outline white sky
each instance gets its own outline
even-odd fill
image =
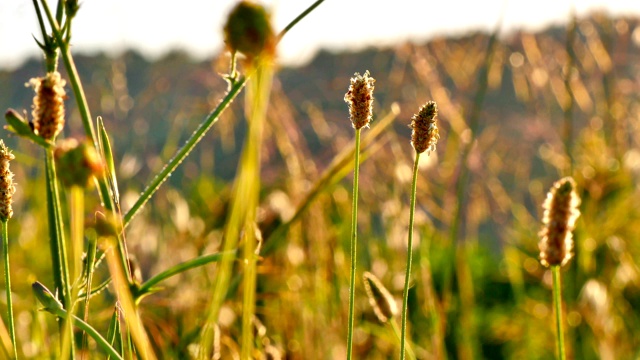
[[[286,64],[299,63],[310,59],[318,48],[343,49],[356,49],[373,45],[386,45],[405,40],[425,40],[435,35],[454,35],[477,29],[493,29],[502,16],[505,31],[520,28],[532,30],[567,21],[572,5],[579,15],[597,9],[604,10],[613,15],[640,15],[640,1],[636,0],[444,0],[326,0],[316,10],[294,28],[284,39],[279,48],[280,61]],[[134,47],[150,57],[160,56],[173,48],[185,49],[200,59],[218,53],[222,45],[221,28],[227,13],[236,0],[81,0],[81,8],[74,22],[72,44],[74,52],[87,52],[106,51],[112,54]],[[0,69],[16,67],[28,56],[36,56],[40,53],[31,35],[41,38],[31,0],[0,0]],[[312,0],[262,0],[273,14],[277,32],[314,1]],[[55,1],[49,0],[50,6],[55,7]]]

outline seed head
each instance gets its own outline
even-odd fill
[[[0,139],[0,220],[5,221],[11,218],[13,214],[12,205],[12,196],[15,192],[15,185],[13,182],[13,174],[10,169],[10,161],[16,157],[11,152],[4,144],[4,142]]]
[[[242,53],[246,56],[251,59],[262,55],[273,56],[275,52],[276,39],[271,24],[269,15],[263,6],[247,1],[241,1],[231,10],[224,28],[224,36],[227,47],[233,52],[237,51]]]
[[[437,111],[437,105],[434,101],[430,101],[420,108],[419,113],[415,115],[411,118],[411,124],[408,126],[413,129],[411,143],[417,153],[435,151],[437,142],[440,137],[438,128],[436,123]]]
[[[93,145],[86,141],[80,142],[72,137],[59,142],[54,152],[56,163],[59,169],[58,176],[65,186],[76,186],[85,187],[89,185],[93,176],[100,176],[104,170],[104,166]]]
[[[350,119],[354,128],[356,130],[370,125],[369,124],[372,119],[373,110],[372,109],[373,99],[373,94],[375,79],[370,76],[369,71],[366,71],[363,76],[356,72],[350,80],[350,86],[347,93],[345,95],[344,100],[348,103],[350,115]]]
[[[379,279],[373,274],[369,272],[365,272],[363,275],[365,290],[375,314],[382,323],[385,323],[395,316],[398,312],[397,304],[392,296]]]
[[[66,97],[64,87],[66,83],[57,71],[47,73],[46,77],[32,78],[27,85],[33,87],[36,94],[33,99],[32,112],[34,132],[43,138],[49,140],[54,139],[62,130],[65,122],[64,117],[64,100]]]
[[[580,200],[575,190],[576,186],[575,181],[570,177],[566,177],[555,182],[548,194],[543,206],[544,210],[543,222],[544,226],[540,233],[541,239],[539,243],[540,255],[540,260],[543,265],[548,266],[558,265],[563,266],[570,260],[573,255],[573,245],[572,232],[575,226],[575,222],[580,214],[578,208]]]

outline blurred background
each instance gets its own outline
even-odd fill
[[[550,273],[537,260],[543,200],[554,181],[569,174],[576,179],[582,202],[576,233],[576,256],[563,271],[568,350],[574,359],[636,359],[640,354],[640,186],[640,6],[636,2],[542,1],[527,3],[509,1],[453,2],[418,5],[412,2],[328,1],[292,30],[278,48],[282,62],[272,91],[263,161],[260,219],[265,241],[274,243],[259,265],[257,314],[263,331],[259,341],[273,346],[287,359],[342,359],[346,353],[351,175],[326,187],[282,239],[269,238],[288,219],[331,162],[354,137],[343,98],[353,73],[369,70],[376,81],[373,127],[388,115],[396,119],[373,143],[361,168],[359,272],[372,271],[398,300],[402,297],[413,151],[410,144],[409,118],[429,99],[439,103],[441,138],[436,152],[422,158],[418,189],[414,272],[410,298],[410,330],[417,356],[426,359],[550,359],[555,352]],[[222,53],[221,24],[234,1],[83,2],[73,30],[75,58],[93,114],[102,116],[113,141],[124,210],[132,204],[145,186],[223,96],[227,85],[220,75],[228,70],[228,56]],[[218,250],[245,129],[241,96],[128,228],[127,241],[145,279],[177,263]],[[35,145],[0,132],[17,157],[11,166],[18,184],[10,236],[16,244],[11,251],[19,339],[33,339],[21,349],[29,357],[47,356],[41,345],[56,326],[38,312],[29,287],[34,278],[50,284],[42,154]],[[142,301],[142,314],[156,348],[167,358],[188,358],[208,300],[215,264],[170,280],[165,290]],[[41,76],[44,68],[31,35],[40,38],[31,2],[22,0],[0,5],[0,108],[30,111],[33,90],[23,85],[32,77]],[[398,349],[391,328],[377,321],[360,281],[357,285],[355,352],[360,359],[394,359]],[[233,354],[240,331],[241,295],[227,302],[221,317],[224,354]],[[286,0],[270,2],[278,30],[310,4]],[[95,326],[105,332],[114,296],[107,291],[93,306]],[[81,136],[84,131],[69,88],[65,136]],[[89,196],[86,216],[91,219],[99,204],[95,196]]]

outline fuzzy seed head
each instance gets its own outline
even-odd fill
[[[80,142],[72,137],[59,142],[54,152],[56,163],[59,169],[58,176],[62,183],[66,186],[76,186],[85,187],[89,185],[93,177],[102,175],[104,168],[103,163],[94,148],[92,144],[86,141]]]
[[[397,305],[393,297],[378,278],[373,274],[369,272],[365,272],[363,275],[365,290],[369,299],[370,304],[373,308],[375,314],[381,323],[385,323],[395,316],[398,312]]]
[[[14,175],[10,169],[10,161],[16,157],[11,152],[4,144],[4,142],[0,139],[0,220],[5,221],[11,218],[13,214],[12,205],[12,197],[16,190],[13,181]]]
[[[411,119],[410,127],[413,129],[411,143],[417,153],[428,152],[435,151],[436,145],[440,137],[438,128],[436,123],[437,111],[437,105],[434,101],[430,101],[420,108],[419,113],[414,115]]]
[[[541,239],[539,243],[540,255],[540,261],[545,267],[558,265],[563,266],[573,257],[573,245],[572,232],[574,229],[576,221],[580,214],[578,208],[580,200],[575,190],[576,186],[575,181],[570,177],[566,177],[555,182],[548,194],[543,206],[544,210],[543,221],[544,226],[539,235]]]
[[[373,94],[375,79],[370,76],[369,71],[366,71],[363,76],[357,73],[350,80],[350,86],[343,100],[348,103],[352,125],[355,130],[368,126],[372,119],[373,113]]]
[[[26,84],[33,87],[36,94],[33,99],[32,113],[34,129],[34,133],[48,140],[54,139],[62,130],[65,122],[64,115],[64,100],[66,97],[64,87],[66,83],[57,71],[49,72],[45,77],[33,78]]]

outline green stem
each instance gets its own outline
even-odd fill
[[[305,17],[310,13],[324,1],[325,0],[317,0],[310,6],[293,20],[278,34],[277,38],[277,42],[281,42],[280,41],[288,31],[292,28]]]
[[[256,234],[256,208],[259,202],[260,182],[260,173],[261,147],[264,127],[272,84],[273,71],[270,60],[260,62],[257,66],[255,77],[247,89],[245,106],[249,124],[249,132],[247,140],[254,146],[248,147],[248,162],[241,164],[248,169],[247,174],[254,173],[255,178],[250,189],[243,190],[250,191],[243,228],[244,229],[243,242],[244,273],[243,278],[242,338],[241,359],[246,360],[252,359],[254,340],[254,328],[252,324],[255,312],[255,304],[257,276],[256,263],[260,246]]]
[[[403,337],[401,337],[401,332],[397,324],[394,319],[390,319],[389,322],[396,337],[399,343]],[[408,356],[410,360],[416,360],[416,357],[410,343],[407,343],[406,351]]]
[[[223,252],[214,254],[204,255],[188,261],[176,265],[154,276],[141,285],[136,295],[137,299],[148,293],[153,291],[153,287],[165,280],[171,277],[191,269],[203,266],[220,260],[223,256],[227,256],[235,254],[235,250],[228,252]]]
[[[71,242],[72,250],[71,252],[73,257],[72,278],[75,279],[79,278],[81,274],[82,259],[84,238],[84,189],[78,186],[73,186],[70,188],[70,192],[71,232]]]
[[[103,350],[111,357],[115,359],[123,359],[120,355],[107,341],[104,337],[90,325],[81,319],[74,315],[70,315],[74,325],[81,329],[95,340],[97,345]],[[45,309],[55,315],[66,320],[69,318],[68,312],[61,308],[53,308],[51,309]]]
[[[45,149],[45,159],[48,207],[49,220],[50,240],[52,256],[54,279],[56,285],[56,289],[61,292],[60,296],[66,309],[71,309],[71,292],[68,260],[67,255],[61,211],[53,151],[52,149]],[[74,340],[71,327],[67,327],[68,330],[63,338],[67,340],[71,350],[71,356],[75,359]]]
[[[240,77],[233,85],[222,101],[207,117],[194,132],[184,145],[165,166],[162,170],[151,182],[128,212],[124,215],[123,226],[126,227],[134,217],[164,182],[200,141],[212,125],[216,123],[222,113],[231,103],[239,93],[247,81],[247,77]]]
[[[355,152],[354,169],[352,214],[352,218],[350,250],[351,267],[350,272],[349,306],[348,325],[347,352],[347,358],[348,360],[352,359],[353,329],[354,325],[355,284],[356,272],[356,258],[357,254],[356,250],[357,240],[357,214],[359,170],[360,160],[360,145],[361,129],[355,129]]]
[[[256,64],[255,75],[250,91],[245,101],[248,118],[256,121],[249,121],[247,134],[245,139],[236,177],[234,184],[231,209],[225,226],[223,250],[228,252],[236,248],[238,242],[244,230],[244,240],[250,242],[254,234],[248,234],[248,231],[253,231],[253,225],[256,220],[256,213],[258,204],[260,187],[260,152],[263,136],[264,118],[259,119],[252,114],[257,114],[262,105],[257,104],[261,102],[267,103],[273,74],[272,64]],[[198,358],[203,359],[210,357],[214,328],[217,323],[220,309],[227,295],[232,274],[234,256],[227,254],[220,261],[209,307],[206,323],[203,328],[200,340],[201,352]],[[243,309],[243,338],[247,336],[244,324],[246,318],[244,314],[253,313],[252,307]],[[242,347],[253,345],[245,342]],[[245,283],[245,291],[250,284]],[[244,272],[245,280],[249,274]],[[262,99],[253,99],[258,96]]]
[[[553,299],[555,308],[556,322],[557,350],[559,359],[564,360],[566,359],[566,356],[564,342],[564,334],[562,318],[562,304],[561,289],[560,266],[555,265],[551,267],[553,278]]]
[[[410,214],[408,238],[407,261],[405,278],[403,296],[403,305],[401,323],[400,358],[404,360],[406,355],[405,347],[406,339],[407,310],[408,304],[408,296],[411,270],[412,260],[413,236],[413,232],[415,212],[417,185],[418,170],[420,153],[416,153],[413,169],[413,176],[411,192],[410,209]]]
[[[13,312],[11,288],[10,273],[9,251],[8,230],[8,219],[2,221],[2,237],[5,262],[4,266],[5,278],[5,283],[7,303],[8,321],[10,335],[13,347],[13,352],[14,360],[18,358],[16,337],[15,332],[14,314]]]

